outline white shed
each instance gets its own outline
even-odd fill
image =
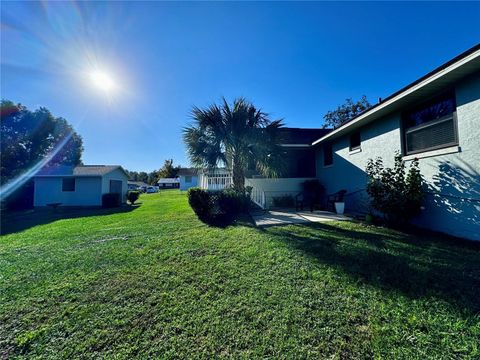
[[[127,185],[128,177],[121,166],[109,165],[83,165],[74,167],[69,166],[51,167],[44,168],[37,173],[34,177],[34,206],[37,207],[45,206],[56,203],[62,206],[102,206],[102,195],[108,193],[117,193],[121,194],[121,201],[126,202]]]

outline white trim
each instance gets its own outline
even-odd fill
[[[359,148],[349,151],[349,155],[357,154],[358,153],[362,152],[362,149],[360,148]]]
[[[323,168],[328,168],[333,167],[334,164],[333,163],[328,165],[323,165]]]
[[[313,145],[309,144],[280,144],[280,146],[285,147],[310,147]]]
[[[401,93],[359,116],[357,118],[330,132],[321,138],[313,142],[312,145],[315,145],[331,137],[341,131],[357,123],[383,109],[391,105],[406,96],[420,89],[430,83],[440,78],[450,72],[462,66],[480,56],[480,50],[477,50],[464,58],[453,64],[437,72],[421,82],[410,87]]]
[[[458,146],[453,146],[445,148],[429,151],[408,155],[402,157],[403,160],[406,161],[412,160],[416,158],[418,159],[437,156],[455,153],[461,152],[461,148]]]

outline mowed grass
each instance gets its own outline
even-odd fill
[[[141,205],[126,211],[98,210],[89,215],[84,211],[55,214],[28,214],[15,218],[4,216],[0,241],[0,358],[149,358],[237,358],[420,359],[480,358],[480,251],[478,246],[425,235],[407,235],[396,231],[349,222],[297,225],[259,229],[244,221],[223,229],[207,226],[199,221],[188,206],[186,196],[176,190],[141,196]]]

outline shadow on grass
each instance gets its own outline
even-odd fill
[[[321,262],[341,269],[355,279],[378,287],[384,290],[396,290],[413,299],[418,298],[433,297],[440,298],[461,310],[465,310],[474,314],[480,312],[480,244],[440,235],[427,233],[407,234],[374,227],[357,226],[360,230],[345,229],[334,225],[314,223],[307,226],[273,227],[262,230],[293,247],[306,253]]]
[[[5,235],[22,231],[38,225],[46,224],[63,219],[70,219],[84,217],[109,215],[119,213],[124,213],[133,211],[139,207],[141,203],[137,203],[134,205],[124,205],[114,208],[72,208],[62,207],[55,210],[50,208],[46,209],[35,209],[22,211],[8,212],[9,211],[2,212],[1,221],[0,234]]]
[[[209,226],[223,229],[231,226],[243,226],[254,227],[255,225],[252,218],[246,213],[242,213],[234,216],[216,216],[212,218],[210,217],[201,217],[197,216],[200,221]]]

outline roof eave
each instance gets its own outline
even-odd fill
[[[410,85],[408,85],[401,91],[389,97],[385,100],[347,123],[335,129],[312,143],[312,146],[340,135],[349,129],[354,128],[369,122],[369,120],[373,121],[375,116],[380,112],[385,112],[400,100],[422,89],[463,66],[464,66],[472,62],[475,63],[477,61],[480,69],[480,46],[476,46],[479,47],[474,51],[445,67],[441,66],[438,71],[435,71],[424,79],[418,82],[416,81]]]

